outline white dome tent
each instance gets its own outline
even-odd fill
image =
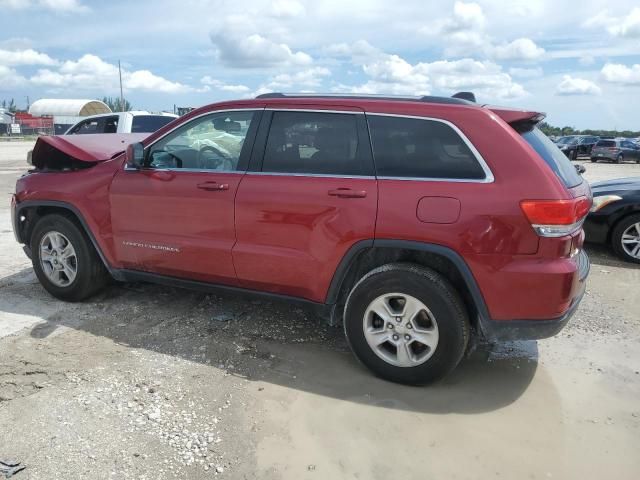
[[[41,99],[34,102],[29,109],[29,114],[36,116],[46,116],[53,117],[53,121],[56,133],[63,132],[70,126],[76,123],[83,117],[99,114],[110,113],[113,111],[103,102],[98,100],[82,99]]]

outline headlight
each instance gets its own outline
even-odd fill
[[[591,206],[590,212],[595,212],[603,208],[609,204],[623,199],[619,196],[615,195],[604,195],[602,196],[597,196],[593,198],[592,208]]]

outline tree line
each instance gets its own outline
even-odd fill
[[[589,129],[581,130],[568,126],[562,127],[558,127],[550,125],[546,122],[542,122],[538,124],[538,126],[542,132],[549,136],[583,135],[603,136],[622,137],[633,138],[640,137],[640,131],[636,131],[626,130],[622,131],[614,130]]]

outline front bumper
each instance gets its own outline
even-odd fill
[[[590,268],[590,262],[586,253],[582,251],[578,254],[579,274],[579,287],[573,300],[568,310],[561,316],[557,318],[545,320],[500,320],[480,319],[479,324],[482,336],[489,341],[522,340],[532,340],[548,338],[554,336],[564,328],[576,311],[584,295],[586,288],[586,282]]]
[[[13,230],[15,238],[17,242],[22,243],[20,236],[19,229],[19,219],[17,216],[17,202],[15,196],[16,195],[12,195],[11,201],[10,212]]]

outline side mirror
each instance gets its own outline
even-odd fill
[[[581,175],[585,173],[586,172],[586,168],[584,165],[580,164],[575,164],[574,166],[577,172]]]
[[[127,147],[126,154],[126,162],[127,166],[136,169],[142,168],[144,161],[144,148],[141,142],[131,144]]]

